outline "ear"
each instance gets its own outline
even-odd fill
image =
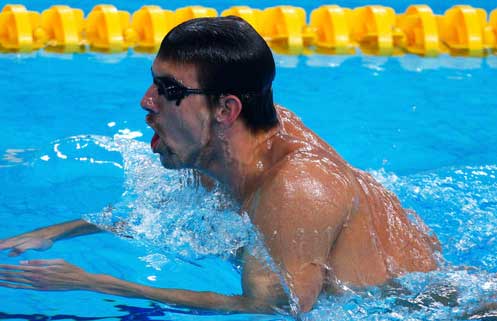
[[[242,104],[240,100],[237,96],[233,95],[226,95],[220,97],[219,101],[219,105],[216,109],[215,113],[215,117],[218,122],[228,127],[232,125],[236,120],[239,116],[242,108]]]

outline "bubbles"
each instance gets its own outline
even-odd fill
[[[492,315],[497,308],[488,303],[497,302],[497,237],[495,231],[497,224],[497,165],[447,168],[403,177],[383,170],[372,171],[373,176],[399,196],[405,207],[414,209],[440,238],[446,263],[437,272],[408,274],[385,286],[356,289],[341,284],[341,295],[323,295],[312,311],[302,316],[303,320],[416,320],[469,319]],[[189,170],[177,171],[164,169],[145,143],[137,141],[132,136],[120,134],[113,137],[83,136],[57,142],[58,146],[45,154],[50,157],[45,161],[37,160],[47,166],[56,162],[74,162],[125,172],[121,200],[97,213],[85,216],[91,221],[143,246],[146,252],[140,258],[146,266],[161,272],[168,271],[167,267],[180,261],[198,264],[206,257],[217,256],[230,259],[239,248],[246,247],[251,255],[261,259],[279,275],[285,292],[292,299],[290,309],[296,314],[298,301],[291,289],[291,279],[274,264],[264,244],[263,238],[255,232],[248,215],[238,215],[239,207],[219,185],[209,193],[200,185],[198,175]],[[149,273],[148,281],[159,282],[162,274]],[[416,222],[416,214],[410,213],[410,218]],[[58,153],[67,157],[61,158]]]
[[[381,287],[372,287],[365,289],[353,289],[343,286],[341,295],[335,296],[321,296],[314,310],[304,315],[303,320],[317,320],[321,321],[332,320],[459,320],[474,319],[478,313],[489,313],[497,308],[488,303],[496,301],[497,279],[496,274],[482,273],[465,269],[451,269],[443,271],[436,271],[428,273],[412,273],[397,279]]]
[[[493,320],[497,315],[497,243],[496,239],[497,215],[497,183],[495,179],[497,165],[469,166],[450,168],[403,177],[382,170],[369,172],[380,182],[398,195],[406,207],[413,208],[434,231],[440,239],[443,247],[443,254],[447,261],[438,270],[427,273],[411,273],[397,279],[386,285],[361,289],[353,289],[342,284],[340,295],[322,295],[314,309],[302,317],[303,320],[464,320],[470,319]]]
[[[219,186],[213,192],[207,192],[199,185],[198,178],[189,170],[176,171],[164,169],[146,144],[120,135],[113,138],[93,136],[95,143],[110,150],[116,150],[122,155],[125,178],[124,184],[125,188],[121,201],[110,208],[98,213],[87,215],[87,219],[101,227],[113,230],[122,236],[129,237],[147,247],[150,253],[146,260],[149,264],[157,263],[156,267],[169,262],[163,258],[169,256],[180,256],[186,259],[193,259],[208,255],[228,256],[247,243],[250,226],[238,213],[238,208],[235,204]]]
[[[101,212],[85,215],[85,219],[101,227],[140,244],[146,248],[148,254],[139,258],[148,266],[160,272],[167,264],[177,264],[177,260],[195,265],[206,256],[214,256],[226,259],[234,257],[238,249],[246,247],[251,255],[278,274],[285,292],[291,299],[290,308],[296,315],[298,300],[287,284],[287,280],[272,259],[267,250],[262,235],[256,231],[246,213],[239,214],[240,209],[236,202],[219,186],[208,192],[199,184],[200,176],[190,170],[166,170],[151,152],[148,145],[120,135],[112,137],[90,136],[93,143],[110,151],[117,151],[122,155],[124,174],[124,190],[120,203],[104,208]]]
[[[396,193],[406,206],[415,209],[442,240],[443,251],[447,261],[436,271],[428,273],[411,273],[392,281],[390,284],[362,289],[355,289],[343,284],[339,286],[341,294],[337,295],[322,295],[312,311],[302,316],[302,320],[416,320],[493,319],[497,314],[497,285],[496,262],[497,244],[495,231],[497,224],[497,191],[495,177],[497,166],[467,166],[455,168],[449,168],[402,177],[382,170],[371,172],[376,179]],[[409,212],[411,219],[416,222],[418,218],[414,212]]]
[[[158,271],[162,271],[162,266],[169,263],[170,261],[167,257],[167,256],[157,253],[153,253],[155,254],[151,254],[144,256],[140,257],[140,261],[141,260],[147,263],[147,267],[150,267]]]
[[[444,257],[451,263],[457,265],[464,265],[480,267],[492,272],[497,272],[497,262],[493,253],[497,253],[497,244],[494,239],[497,234],[497,181],[495,177],[497,170],[497,166],[493,165],[483,166],[466,166],[454,168],[446,168],[431,172],[422,173],[404,177],[398,177],[383,170],[372,172],[376,179],[395,192],[403,202],[404,206],[415,210],[432,229],[439,238],[442,244]]]

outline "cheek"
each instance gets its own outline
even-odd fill
[[[204,110],[200,111],[197,110],[193,117],[191,117],[191,124],[192,134],[194,137],[196,142],[202,144],[202,145],[208,140],[210,136],[210,132],[211,124],[210,114]]]
[[[208,122],[202,120],[198,118],[198,115],[190,115],[190,117],[186,119],[184,118],[180,120],[175,124],[175,128],[176,132],[172,133],[176,139],[177,143],[180,143],[186,149],[191,151],[195,151],[203,148],[209,142],[210,138],[210,133],[208,125]]]
[[[188,146],[192,147],[198,145],[198,139],[197,135],[198,131],[195,127],[195,123],[191,116],[189,118],[185,118],[181,113],[175,112],[163,112],[157,120],[159,132],[165,141],[170,147],[177,148],[181,147],[184,148]]]
[[[178,120],[178,128],[182,133],[182,135],[192,146],[202,144],[203,136],[204,135],[203,131],[203,127],[201,123],[196,119],[191,118],[189,119]]]
[[[180,144],[182,145],[186,144],[193,148],[197,148],[206,144],[210,138],[211,116],[209,111],[201,103],[197,102],[184,101],[181,106],[165,105],[162,106],[160,115],[156,122],[161,125],[159,131],[163,133],[169,144],[174,145]]]
[[[178,117],[178,113],[174,112],[173,107],[169,106],[163,106],[160,113],[156,119],[156,123],[160,125],[160,130],[164,132],[168,133],[175,130],[178,126],[182,126],[180,124],[180,118]]]

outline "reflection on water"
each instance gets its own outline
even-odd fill
[[[116,305],[116,315],[90,317],[82,316],[58,314],[54,315],[34,314],[13,314],[0,312],[0,320],[20,320],[37,321],[60,320],[88,321],[93,320],[116,320],[127,321],[164,320],[172,315],[185,314],[191,315],[193,312],[187,309],[173,308],[165,308],[157,304],[152,302],[149,308],[137,307],[126,305]],[[215,315],[217,314],[207,311],[201,311],[201,313],[195,313],[203,316],[208,315]]]
[[[27,164],[27,163],[26,159],[30,157],[36,150],[31,148],[23,149],[18,149],[12,148],[10,149],[6,149],[4,154],[1,156],[0,161],[0,168],[4,168],[11,167],[15,166],[19,164]]]

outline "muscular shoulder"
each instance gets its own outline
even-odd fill
[[[254,198],[251,214],[252,221],[264,237],[267,246],[276,262],[295,269],[299,271],[309,264],[325,265],[328,255],[334,243],[349,215],[352,207],[354,196],[350,184],[345,177],[332,170],[328,171],[324,165],[319,163],[318,159],[308,160],[302,162],[297,159],[293,158],[280,166],[270,179],[259,189]]]
[[[336,223],[336,219],[348,211],[352,205],[355,193],[348,175],[341,166],[336,164],[331,160],[306,151],[293,154],[279,164],[268,177],[258,191],[255,212],[257,221],[275,220],[279,219],[288,220],[296,219],[302,222],[311,224],[320,224],[329,219]]]

